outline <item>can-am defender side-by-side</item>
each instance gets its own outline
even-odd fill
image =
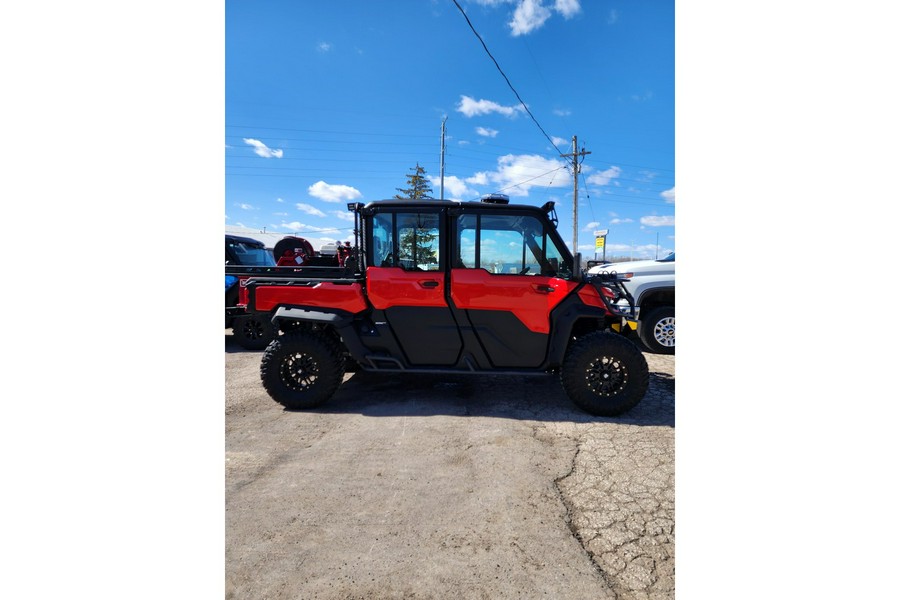
[[[494,195],[480,202],[390,200],[348,204],[355,217],[355,247],[343,266],[226,267],[226,274],[240,278],[240,303],[248,312],[267,315],[278,333],[265,350],[261,363],[262,384],[273,399],[289,409],[308,409],[326,402],[338,389],[347,370],[399,373],[419,372],[482,375],[558,375],[570,399],[590,415],[616,416],[636,406],[647,390],[649,378],[647,361],[632,341],[614,331],[633,318],[633,312],[617,301],[631,298],[614,274],[586,275],[557,232],[557,219],[552,201],[541,207],[513,204]]]

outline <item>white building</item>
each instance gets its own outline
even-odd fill
[[[276,243],[287,236],[301,237],[309,241],[315,251],[319,251],[323,245],[332,244],[336,241],[334,238],[315,238],[293,232],[284,232],[262,231],[257,229],[225,225],[225,234],[245,237],[257,240],[264,243],[267,248],[273,249]],[[352,237],[349,241],[353,242]]]

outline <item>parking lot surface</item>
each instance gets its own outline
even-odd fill
[[[335,397],[317,410],[286,412],[266,394],[259,380],[260,352],[245,351],[225,331],[226,597],[236,599],[509,598],[674,599],[674,464],[674,356],[645,353],[651,373],[649,393],[637,407],[619,418],[592,418],[570,403],[557,378],[545,377],[347,374]]]

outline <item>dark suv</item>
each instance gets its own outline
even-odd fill
[[[232,329],[235,338],[240,345],[246,349],[257,350],[265,348],[274,336],[274,330],[270,319],[256,313],[248,313],[244,307],[238,305],[240,282],[237,276],[225,274],[225,327]],[[245,237],[225,234],[225,266],[275,266],[273,255],[260,241]]]

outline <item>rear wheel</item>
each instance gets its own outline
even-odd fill
[[[255,313],[237,317],[233,320],[232,329],[235,338],[239,345],[246,349],[253,350],[259,350],[264,349],[275,336],[275,331],[271,321],[271,315],[264,313]]]
[[[294,330],[274,339],[266,349],[261,362],[261,378],[264,388],[274,400],[289,409],[304,409],[316,407],[329,399],[335,392],[341,383],[344,375],[344,368],[340,353],[333,341],[315,333],[303,330]]]
[[[642,314],[639,329],[639,336],[642,342],[654,353],[675,354],[675,308],[666,306],[653,309],[648,312],[645,318]]]
[[[649,369],[645,358],[633,342],[619,335],[605,332],[593,332],[579,339],[570,346],[560,373],[563,387],[572,401],[587,413],[599,416],[617,416],[636,406],[645,395],[649,382]]]

